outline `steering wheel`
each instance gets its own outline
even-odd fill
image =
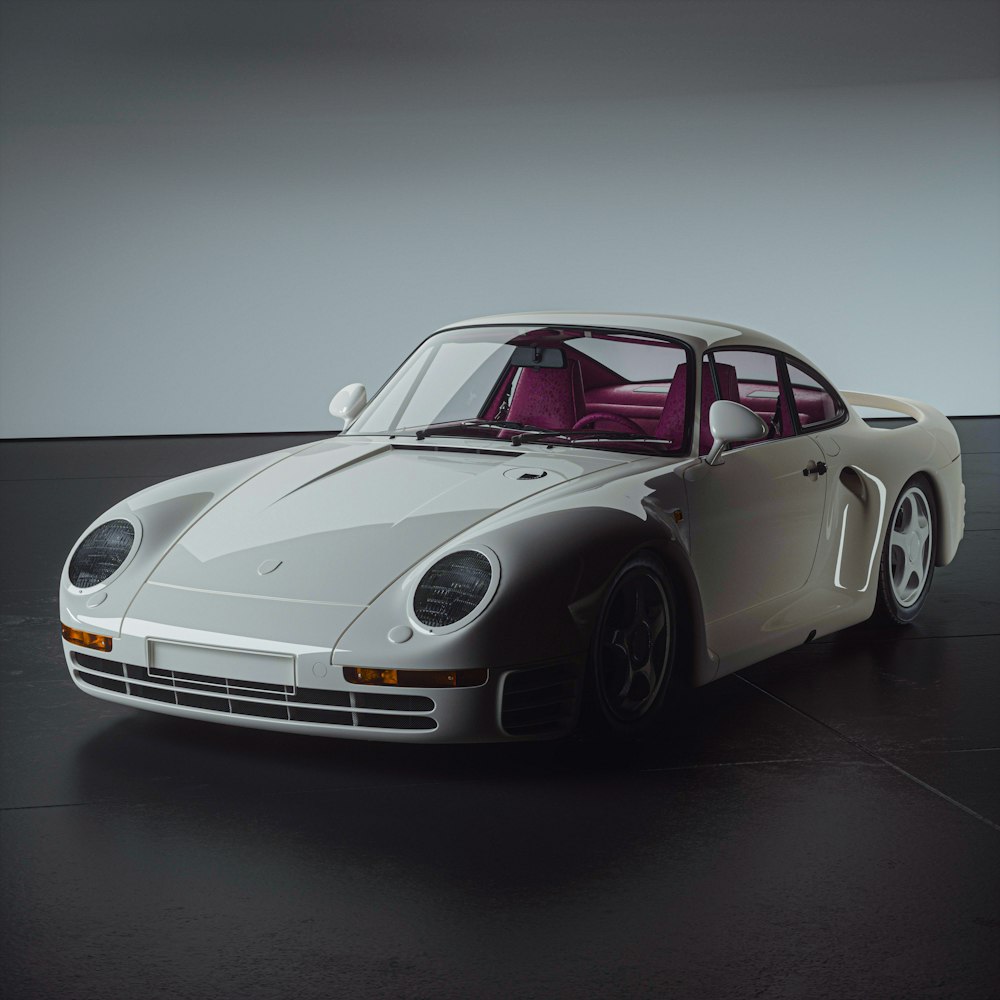
[[[606,420],[616,424],[628,430],[643,436],[648,436],[647,431],[634,421],[627,417],[616,414],[599,412],[586,415],[577,421],[573,426],[573,431],[593,425],[600,420]]]

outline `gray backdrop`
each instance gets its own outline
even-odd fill
[[[0,162],[0,435],[8,437],[301,430],[336,426],[325,406],[339,385],[359,379],[376,388],[411,347],[437,325],[486,312],[549,308],[671,312],[740,322],[796,344],[842,387],[913,396],[954,414],[1000,413],[1000,219],[997,4],[959,0],[715,2],[87,3],[3,3]]]

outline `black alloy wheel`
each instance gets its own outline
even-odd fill
[[[644,735],[657,724],[675,678],[676,620],[676,603],[672,582],[652,556],[640,555],[629,561],[619,572],[607,593],[594,636],[588,680],[592,712],[602,729],[618,736],[631,737]]]

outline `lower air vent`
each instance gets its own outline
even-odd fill
[[[371,728],[397,730],[435,730],[438,724],[427,714],[435,709],[434,699],[427,697],[401,694],[335,691],[238,680],[141,667],[74,652],[72,656],[77,668],[73,675],[84,684],[148,701],[155,701],[225,714],[352,728]]]
[[[579,684],[577,671],[567,664],[555,664],[548,666],[516,672],[507,675],[504,682],[501,713],[501,725],[509,735],[556,735],[568,730],[575,718]]]

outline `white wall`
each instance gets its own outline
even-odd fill
[[[923,398],[952,415],[1000,413],[1000,104],[995,80],[938,81],[772,90],[517,102],[438,102],[419,108],[371,98],[361,108],[287,115],[295,87],[269,108],[275,89],[243,78],[211,99],[154,114],[10,115],[4,119],[0,195],[0,436],[11,437],[305,430],[334,426],[325,405],[339,385],[359,379],[376,388],[411,347],[437,325],[486,312],[549,308],[668,312],[752,325],[798,346],[840,386]],[[224,114],[233,93],[260,106],[255,114]]]

